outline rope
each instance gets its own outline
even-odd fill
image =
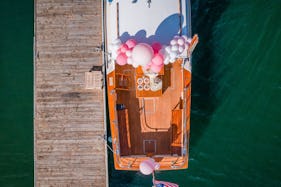
[[[153,187],[155,187],[155,182],[154,184],[155,179],[155,175],[153,170],[152,175],[152,179]]]
[[[106,144],[107,148],[114,154],[115,152],[113,150],[110,146],[110,144],[109,146],[106,139],[106,135],[105,134],[102,138]]]

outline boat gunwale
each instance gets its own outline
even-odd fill
[[[129,158],[135,158],[134,155],[126,156],[121,156],[120,153],[121,146],[120,148],[119,130],[118,125],[117,110],[114,106],[116,105],[117,91],[116,89],[112,89],[109,94],[109,90],[106,91],[108,91],[108,95],[113,93],[111,92],[114,91],[115,93],[115,105],[113,103],[114,113],[113,111],[114,115],[113,120],[110,119],[110,124],[111,130],[113,126],[116,132],[115,137],[114,139],[117,140],[113,142],[116,142],[112,144],[113,146],[114,154],[114,158],[118,163],[118,165],[114,162],[115,168],[118,169],[124,169],[123,167],[121,168],[117,166],[121,166],[120,161],[120,159]],[[190,129],[186,130],[183,130],[183,137],[184,137],[183,141],[183,145],[181,151],[181,155],[176,156],[168,155],[162,154],[164,155],[154,155],[155,158],[164,156],[175,157],[175,158],[182,157],[186,157],[186,165],[185,163],[183,167],[176,169],[183,169],[187,168],[188,159],[189,153],[189,146],[188,148],[189,142],[189,137]],[[184,129],[187,129],[187,120],[190,124],[190,115],[189,113],[188,119],[183,120],[183,125],[182,125]],[[186,16],[189,17],[189,21],[186,22],[190,24],[190,26],[188,30],[189,35],[191,35],[191,16]],[[136,155],[137,158],[150,158],[145,155]],[[191,14],[189,10],[190,8],[190,2],[191,1],[187,0],[188,4],[187,7],[189,8],[185,11],[188,11],[190,15]],[[190,89],[190,93],[191,91],[191,85],[190,85],[186,88],[184,84],[183,86],[183,90],[185,90]],[[186,106],[188,100],[190,100],[191,95],[190,94],[189,98],[185,98],[185,104]],[[186,109],[185,107],[182,117],[183,119],[186,117],[184,117],[186,113]],[[108,56],[105,61],[106,67],[108,67]],[[105,44],[104,50],[106,51],[108,47],[106,41]],[[106,77],[107,83],[108,74],[106,74],[107,79]],[[181,76],[184,76],[183,72]],[[126,169],[130,170],[132,169],[128,168]],[[106,33],[107,29],[104,32]],[[114,73],[116,74],[115,70]]]

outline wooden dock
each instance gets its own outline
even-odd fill
[[[106,131],[105,125],[104,92],[102,89],[85,89],[85,72],[89,71],[93,65],[102,65],[102,54],[95,51],[95,47],[101,45],[102,41],[102,5],[101,1],[93,0],[35,0],[35,10],[34,65],[34,180],[34,186],[41,186],[100,186],[98,187],[108,186],[107,167],[107,152],[103,137]]]

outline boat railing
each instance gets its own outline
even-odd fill
[[[187,157],[189,152],[188,151],[189,139],[189,132],[187,132],[187,121],[191,119],[190,118],[190,116],[187,116],[187,102],[190,98],[190,94],[188,97],[186,97],[188,92],[190,88],[189,84],[188,86],[183,87],[183,109],[182,118],[183,124],[182,128],[183,136],[183,143],[181,151],[181,157]],[[175,169],[177,168],[181,168],[187,161],[187,159],[179,159],[179,156],[178,159],[173,162],[171,166],[171,168]],[[189,119],[187,119],[188,117]]]
[[[120,159],[120,148],[119,133],[118,122],[117,111],[116,107],[114,109],[114,117],[112,121],[110,122],[114,124],[115,131],[118,133],[116,133],[116,137],[117,138],[113,139],[113,143],[115,144],[115,154],[117,158],[117,160],[120,166],[121,163],[119,159]],[[116,101],[117,99],[115,90],[112,90],[111,93],[114,98],[113,101],[114,102],[113,106],[115,106],[116,106]]]
[[[124,157],[120,155],[120,140],[119,133],[118,120],[117,111],[116,107],[114,109],[114,117],[112,121],[110,122],[114,124],[114,129],[116,132],[116,138],[113,142],[115,145],[115,151],[116,159],[118,163],[119,167],[124,168],[130,168],[132,165],[136,160],[132,163],[131,162],[126,165],[124,165],[122,161],[120,159]],[[114,98],[113,101],[114,101],[113,106],[115,106],[116,106],[117,102],[116,101],[117,99],[115,89],[114,91],[113,89],[111,94],[112,94]]]
[[[158,154],[153,156],[150,158],[154,158],[169,157],[171,158],[175,157],[175,158],[179,156],[177,154],[176,156],[174,155],[175,156],[168,154]],[[144,155],[140,154],[141,155],[133,155],[125,156],[121,156],[121,158],[143,158],[148,156]]]
[[[183,92],[184,90],[183,105],[183,130],[182,128],[183,132],[183,144],[182,155],[185,156],[188,154],[188,148],[187,148],[189,141],[188,143],[189,136],[188,138],[189,132],[187,132],[187,121],[190,121],[190,116],[191,115],[187,116],[187,101],[190,100],[190,96],[189,94],[186,98],[188,90],[190,89],[190,85],[189,85],[185,87],[184,88]]]
[[[158,158],[168,158],[167,160],[163,160],[161,159],[160,164],[160,168],[162,164],[164,167],[168,167],[167,166],[173,169],[180,168],[186,164],[186,160],[184,156],[180,156],[162,155],[158,155],[153,157],[156,161],[157,159]],[[144,159],[145,158],[150,158],[143,155],[132,155],[128,156],[122,156],[118,158],[121,160],[118,160],[119,167],[124,168],[132,168],[136,167],[136,163],[137,165],[140,164]]]
[[[167,157],[174,158],[173,160],[167,161],[165,162],[169,162],[171,163],[166,165],[169,165],[172,169],[182,168],[182,166],[186,164],[187,160],[182,158],[188,157],[189,153],[189,150],[187,146],[189,145],[189,131],[187,131],[187,121],[190,120],[190,116],[187,116],[187,106],[191,96],[187,93],[191,87],[189,85],[184,87],[183,92],[183,102],[182,119],[183,123],[182,127],[183,137],[183,143],[182,148],[181,155],[171,156],[173,155],[158,155],[154,158],[161,157]],[[113,140],[114,145],[115,143],[115,150],[116,160],[118,163],[119,167],[124,168],[130,168],[132,167],[134,163],[138,162],[138,159],[142,159],[145,155],[139,155],[121,156],[120,153],[120,141],[119,132],[118,121],[117,110],[118,109],[114,108],[114,117],[112,121],[111,121],[114,125],[114,130],[116,131],[116,135],[115,140]],[[112,90],[111,94],[113,95],[113,102],[114,100],[113,106],[116,106],[117,102],[116,103],[117,99],[116,91]],[[134,160],[126,160],[129,162],[125,162],[126,158],[134,158]]]

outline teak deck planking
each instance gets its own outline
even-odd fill
[[[103,89],[85,90],[85,72],[89,71],[93,65],[102,65],[102,55],[94,50],[95,46],[99,46],[102,42],[102,6],[101,1],[91,0],[35,0],[35,9],[34,66],[34,170],[35,186],[108,186],[107,171],[107,158],[106,147],[103,138],[105,133],[104,112],[104,93]]]
[[[140,162],[148,158],[145,156],[152,156],[161,165],[160,170],[180,169],[184,169],[188,167],[188,154],[180,156],[182,150],[183,142],[182,135],[187,134],[187,141],[189,141],[190,121],[190,112],[191,74],[182,68],[182,61],[178,60],[171,65],[165,66],[164,71],[162,92],[163,94],[160,98],[146,97],[137,98],[136,89],[136,70],[129,65],[119,66],[117,64],[115,70],[107,75],[108,82],[112,82],[112,84],[108,84],[108,100],[109,106],[115,106],[110,108],[109,113],[111,121],[111,134],[113,142],[113,147],[120,155],[114,153],[115,168],[121,170],[138,170]],[[119,82],[124,87],[124,81],[118,80],[121,76],[126,77],[126,89],[119,89]],[[181,97],[186,98],[186,113],[183,113],[184,102]],[[182,123],[182,118],[186,119],[186,129]],[[124,107],[117,107],[117,110],[114,109],[116,104]],[[165,155],[163,158],[156,155]],[[113,77],[117,78],[115,83]],[[175,154],[180,155],[175,157]],[[166,120],[167,118],[172,120]]]
[[[172,119],[173,108],[177,108],[176,104],[180,102],[182,86],[181,76],[174,76],[177,74],[181,74],[181,64],[177,62],[170,66],[165,67],[166,76],[163,77],[163,85],[170,85],[165,90],[163,94],[160,98],[156,97],[140,98],[136,97],[135,74],[134,69],[130,66],[116,67],[116,71],[126,73],[129,78],[130,84],[130,90],[117,90],[117,104],[122,104],[130,110],[127,110],[127,120],[130,125],[128,130],[131,138],[130,139],[132,146],[130,147],[130,151],[126,150],[121,141],[120,144],[125,152],[130,152],[134,155],[142,155],[146,154],[146,150],[144,150],[144,143],[150,147],[149,142],[154,145],[155,143],[156,150],[151,151],[157,154],[167,154],[171,152],[171,147],[169,146],[172,139],[172,134],[171,122],[166,119]],[[121,133],[122,127],[119,132],[120,134],[119,138],[127,136],[125,131]],[[178,120],[173,122],[181,127],[182,122]],[[121,123],[119,126],[126,125]],[[120,120],[118,115],[118,122]]]

